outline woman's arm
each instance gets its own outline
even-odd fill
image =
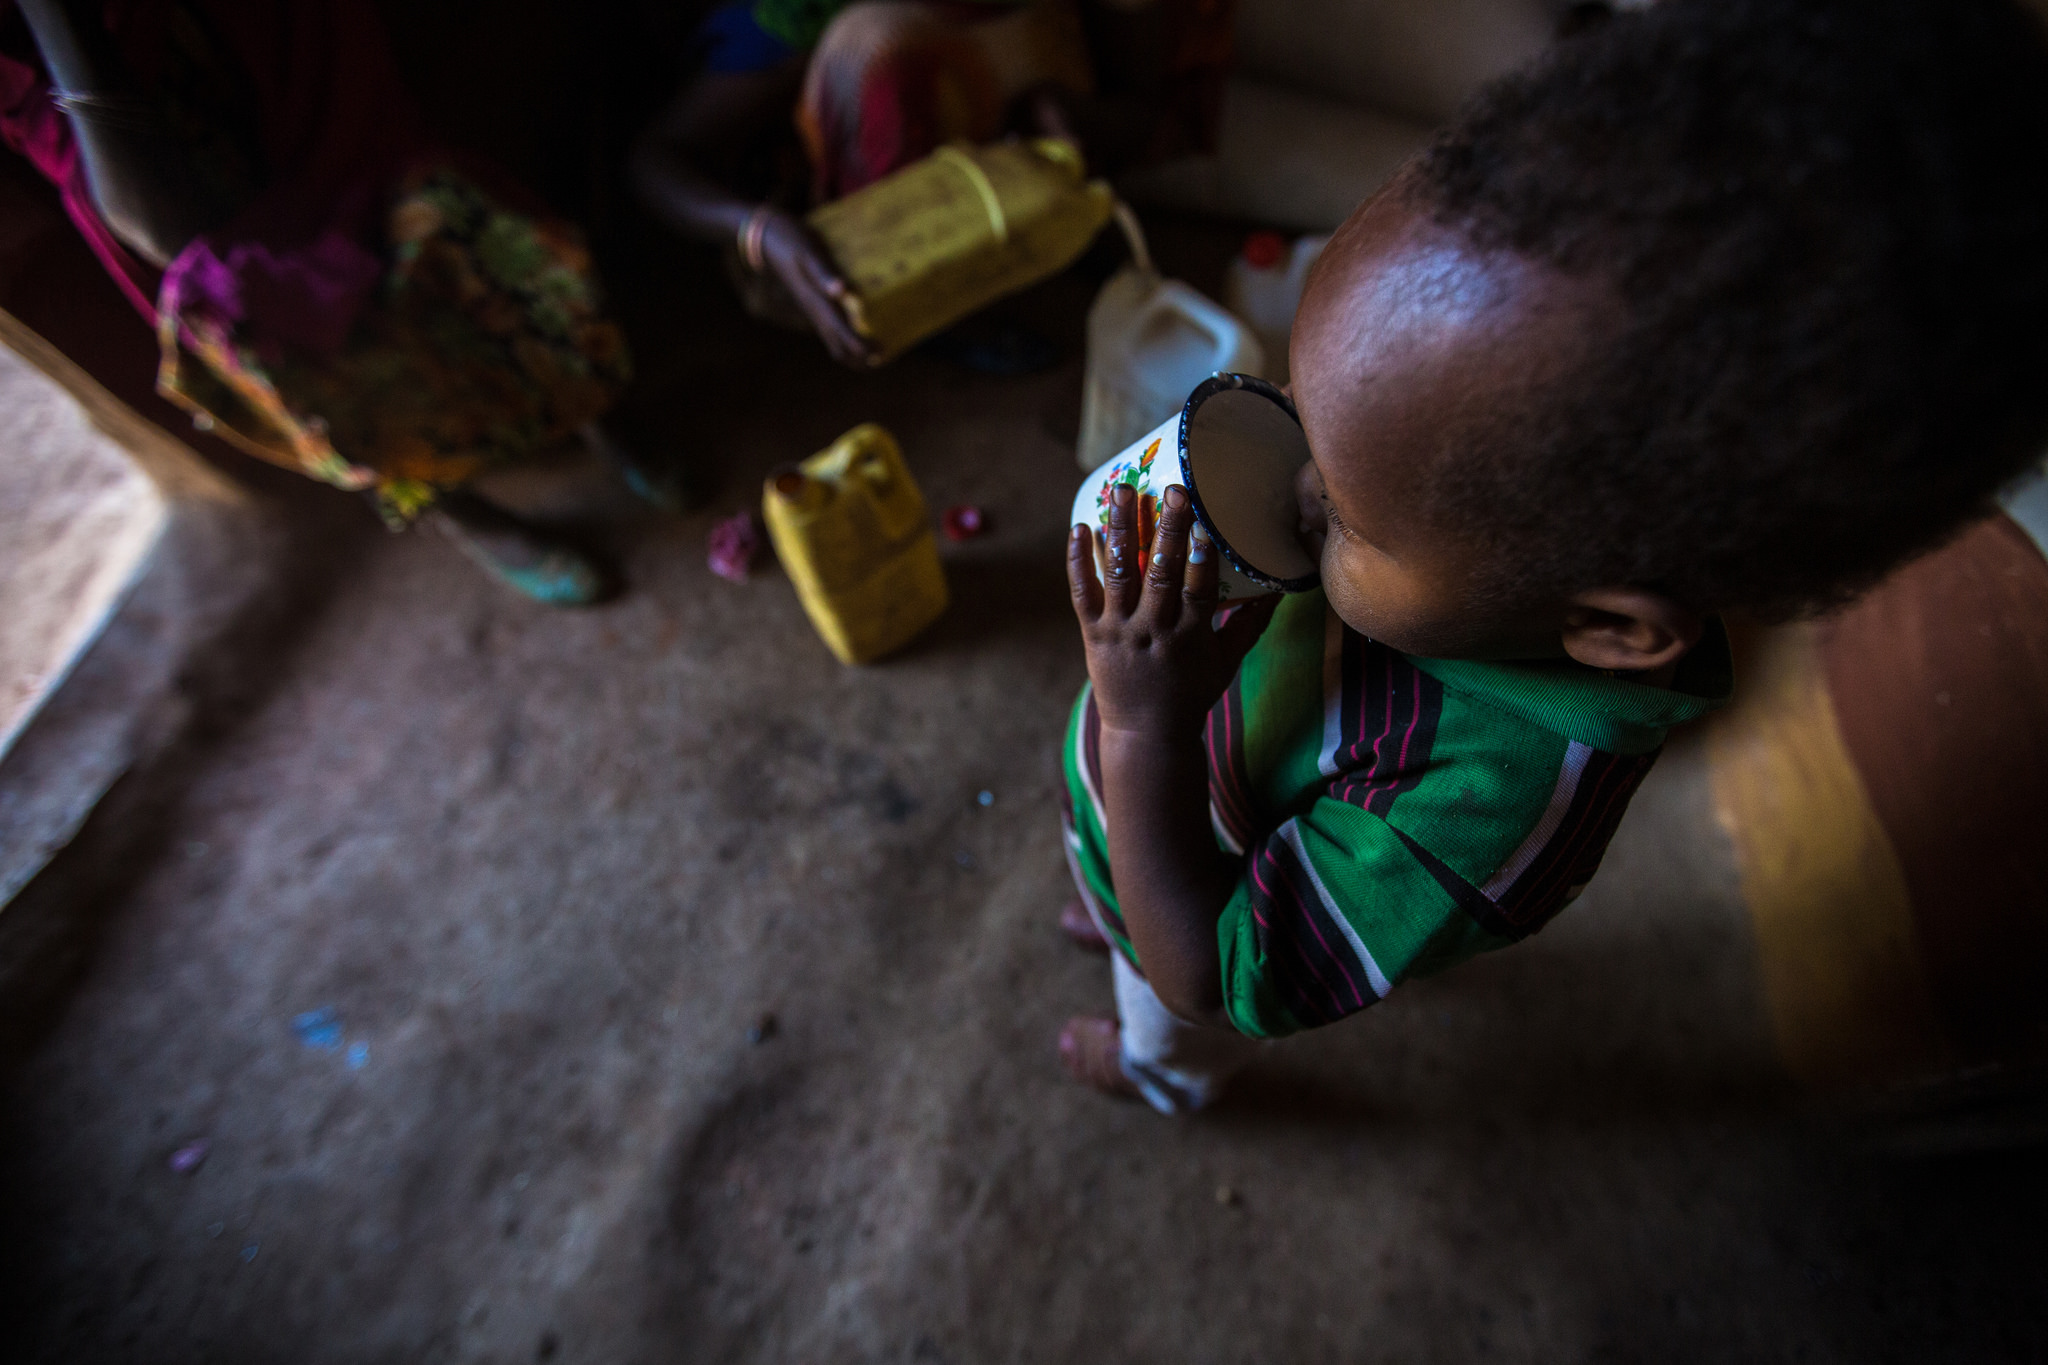
[[[729,241],[759,202],[729,187],[743,180],[748,162],[768,134],[786,127],[801,86],[804,60],[797,56],[771,70],[700,73],[688,81],[636,142],[631,165],[635,185],[646,204],[672,228],[703,241]]]
[[[230,206],[212,203],[180,140],[165,127],[148,102],[140,98],[95,19],[97,7],[91,0],[21,0],[20,8],[53,81],[78,146],[95,206],[116,238],[150,263],[163,268],[195,237],[225,219]]]
[[[853,328],[837,303],[847,285],[799,218],[727,188],[742,177],[745,158],[766,133],[785,126],[802,82],[803,58],[797,57],[772,70],[759,72],[706,72],[691,80],[637,142],[630,165],[638,195],[661,220],[680,233],[708,242],[735,242],[753,225],[763,266],[778,277],[836,360],[864,368],[873,350]]]

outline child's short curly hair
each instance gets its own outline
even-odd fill
[[[1693,606],[1786,615],[1838,603],[1963,524],[2048,441],[2048,55],[2038,23],[2008,0],[1667,0],[1560,43],[1541,61],[1488,87],[1435,142],[1406,184],[1473,240],[1616,282],[1630,321],[1593,356],[1589,380],[1494,422],[1491,455],[1441,471],[1431,515],[1527,548],[1490,588],[1511,593],[1625,583],[1656,587]]]

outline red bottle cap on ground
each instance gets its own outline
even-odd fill
[[[978,536],[987,529],[987,516],[983,509],[974,505],[962,504],[947,508],[941,516],[942,529],[947,538],[954,541],[964,541]]]
[[[1243,259],[1254,268],[1269,269],[1277,265],[1287,253],[1287,242],[1279,233],[1268,230],[1259,230],[1248,235],[1242,249]]]

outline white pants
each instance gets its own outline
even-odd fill
[[[1168,1011],[1141,973],[1116,948],[1101,905],[1082,875],[1079,863],[1079,841],[1070,818],[1063,816],[1063,848],[1078,896],[1104,939],[1111,943],[1114,990],[1120,1026],[1122,1071],[1155,1110],[1167,1114],[1193,1113],[1219,1096],[1227,1081],[1251,1060],[1263,1043],[1229,1030],[1191,1024]]]
[[[1121,1068],[1155,1110],[1167,1114],[1189,1113],[1204,1107],[1220,1094],[1227,1081],[1250,1061],[1262,1044],[1233,1031],[1188,1023],[1168,1011],[1144,977],[1114,948],[1111,953],[1122,1049]]]

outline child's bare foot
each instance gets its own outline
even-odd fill
[[[1119,1024],[1113,1017],[1075,1016],[1068,1021],[1060,1035],[1058,1045],[1061,1062],[1073,1079],[1102,1093],[1120,1098],[1139,1099],[1143,1096],[1122,1070]]]
[[[1107,955],[1111,950],[1111,944],[1102,934],[1078,897],[1069,900],[1062,908],[1059,919],[1060,930],[1074,944],[1086,950]]]

